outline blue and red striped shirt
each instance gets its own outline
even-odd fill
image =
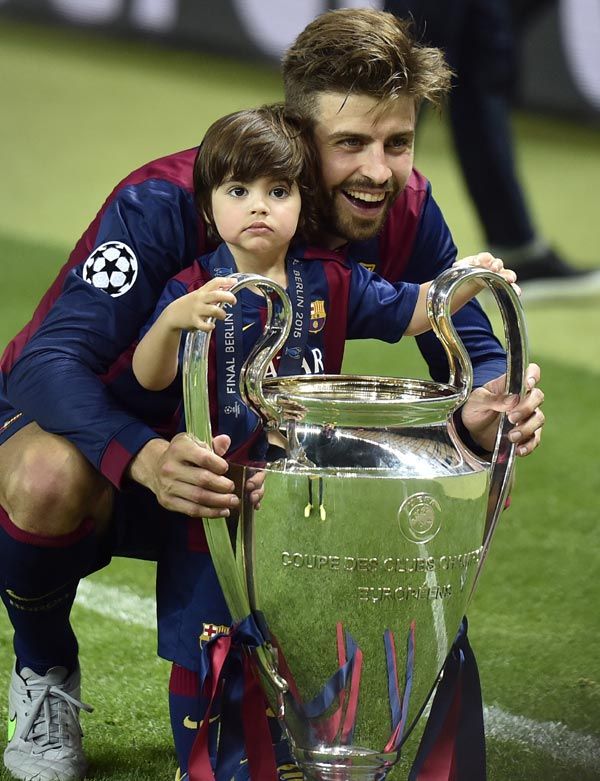
[[[116,187],[77,244],[24,329],[9,343],[0,362],[0,437],[35,419],[45,430],[68,437],[100,472],[118,486],[132,457],[161,430],[153,427],[160,418],[160,426],[168,428],[168,415],[174,409],[167,395],[138,389],[129,395],[124,392],[131,374],[131,358],[141,327],[150,317],[168,280],[190,266],[195,259],[212,249],[194,203],[192,177],[196,148],[158,159],[133,172]],[[311,247],[297,248],[295,258],[339,261],[331,265],[341,275],[345,263],[358,262],[394,283],[401,281],[420,283],[434,278],[456,260],[456,249],[449,230],[434,199],[428,181],[415,170],[402,193],[398,197],[379,236],[367,241],[351,242],[339,253]],[[453,317],[473,363],[476,383],[480,385],[505,371],[505,355],[478,303],[470,302]],[[433,334],[425,334],[417,339],[433,379],[443,380],[448,376],[444,351]],[[165,409],[156,409],[158,394]]]

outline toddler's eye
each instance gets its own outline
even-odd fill
[[[247,189],[241,186],[236,186],[229,189],[228,194],[229,194],[234,197],[241,197],[247,194]]]
[[[289,194],[289,190],[283,186],[274,187],[271,191],[272,196],[277,199],[281,199],[286,198]]]

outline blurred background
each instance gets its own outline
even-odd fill
[[[283,49],[314,16],[329,8],[383,3],[279,0],[0,0],[0,346],[4,345],[24,323],[109,192],[129,171],[158,156],[197,145],[209,124],[225,112],[282,99],[278,62]],[[600,297],[592,292],[576,299],[524,300],[532,358],[542,365],[547,421],[542,448],[519,465],[513,503],[500,526],[470,613],[472,641],[478,655],[485,701],[491,781],[583,781],[600,778],[600,566],[600,465],[599,461]],[[512,120],[518,169],[537,224],[547,240],[581,269],[600,267],[600,2],[596,0],[514,0],[513,6],[520,64]],[[74,617],[82,647],[85,699],[96,705],[96,713],[83,719],[94,779],[171,779],[175,772],[166,707],[167,666],[154,658],[152,567],[119,560],[81,587]],[[415,164],[432,181],[433,189],[462,255],[486,248],[482,231],[467,194],[453,149],[446,115],[428,112],[419,126]],[[346,371],[424,376],[425,369],[411,342],[399,346],[352,344],[347,352]],[[7,683],[12,652],[9,626],[0,613],[0,686]]]

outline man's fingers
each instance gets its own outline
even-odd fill
[[[230,514],[229,510],[239,504],[239,500],[234,493],[234,482],[224,475],[228,469],[228,464],[219,454],[225,453],[230,445],[230,437],[223,435],[215,438],[213,442],[216,452],[212,452],[205,444],[197,442],[184,433],[175,437],[163,455],[158,474],[159,480],[157,495],[160,504],[169,510],[182,513],[194,517],[216,517]]]
[[[539,446],[542,434],[542,428],[538,427],[531,436],[525,438],[519,428],[509,433],[509,438],[516,446],[516,452],[519,457],[523,457],[528,455]]]
[[[218,456],[222,456],[226,453],[229,448],[231,444],[231,440],[229,436],[224,434],[220,434],[213,438],[213,447],[214,451]]]
[[[544,398],[544,392],[536,387],[526,395],[520,402],[510,409],[508,416],[510,422],[516,424],[528,419],[543,404]]]
[[[221,475],[226,473],[228,469],[228,464],[221,456],[227,451],[230,441],[229,436],[223,435],[214,438],[213,445],[215,452],[211,451],[205,443],[198,442],[186,434],[180,434],[173,439],[169,450],[169,457],[180,463],[185,462]]]
[[[540,366],[534,363],[530,363],[526,370],[525,382],[526,386],[529,390],[533,389],[539,382],[541,377],[541,371]]]
[[[222,508],[211,506],[200,505],[180,497],[168,497],[165,501],[160,503],[168,510],[196,518],[205,518],[228,517],[231,511],[227,508]]]
[[[219,493],[229,493],[233,491],[234,483],[221,472],[220,465],[221,459],[215,455],[215,469],[210,469],[211,459],[207,459],[207,468],[199,467],[188,462],[166,458],[160,468],[160,476],[162,485],[168,489],[176,484],[188,484],[201,487]]]

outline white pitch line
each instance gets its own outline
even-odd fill
[[[532,748],[538,749],[548,756],[565,765],[576,766],[589,771],[600,771],[600,739],[594,736],[572,731],[560,722],[540,722],[507,712],[494,705],[484,707],[484,715],[486,736],[505,742],[513,742]]]
[[[77,593],[76,604],[100,615],[147,629],[154,629],[156,625],[156,608],[154,598],[141,597],[129,588],[109,586],[84,579],[80,582]]]
[[[486,736],[504,742],[513,742],[536,749],[559,762],[591,771],[600,769],[600,738],[569,730],[565,725],[559,722],[540,722],[507,712],[495,705],[484,707]],[[141,597],[129,588],[109,586],[84,579],[79,585],[76,602],[79,606],[108,618],[151,630],[156,626],[155,598]]]

